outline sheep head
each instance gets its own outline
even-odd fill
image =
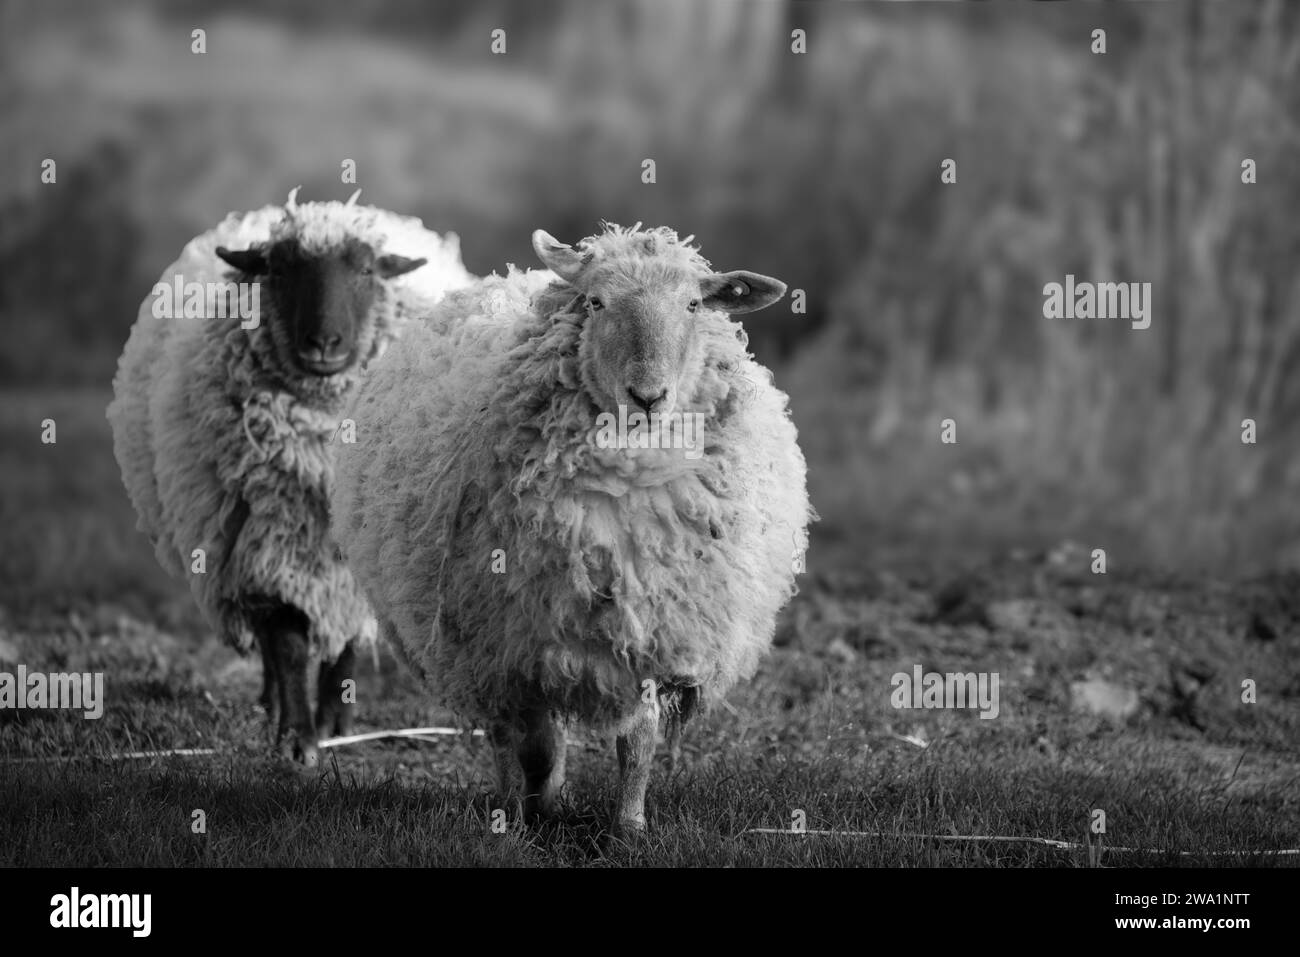
[[[281,366],[310,376],[329,377],[348,371],[366,354],[375,328],[370,316],[381,293],[381,282],[412,271],[427,262],[423,259],[377,254],[371,245],[355,237],[320,251],[306,249],[296,238],[289,237],[242,250],[216,249],[218,257],[247,276],[262,281],[263,302],[267,303],[270,331]]]
[[[532,236],[533,247],[541,262],[581,293],[586,311],[579,358],[584,386],[594,403],[604,411],[615,412],[621,404],[633,411],[666,415],[693,396],[706,359],[699,325],[711,310],[737,315],[763,308],[780,299],[787,287],[779,280],[744,270],[716,273],[689,243],[667,229],[640,230],[640,223],[628,230],[608,223],[603,233],[572,247],[561,243],[540,228]]]

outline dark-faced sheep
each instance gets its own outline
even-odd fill
[[[189,243],[144,302],[118,366],[108,417],[125,486],[163,567],[188,581],[200,609],[222,639],[244,652],[259,647],[264,667],[263,702],[281,751],[312,767],[317,761],[317,737],[346,731],[352,719],[351,696],[344,696],[358,646],[375,641],[375,620],[331,533],[329,499],[337,450],[352,437],[345,406],[370,365],[413,316],[426,315],[447,290],[468,283],[455,237],[440,238],[413,219],[348,202],[298,204],[291,193],[287,205],[232,216]],[[308,706],[307,667],[313,653],[321,658],[316,714]],[[172,291],[190,290],[183,305]]]

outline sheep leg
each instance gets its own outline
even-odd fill
[[[659,708],[657,700],[641,702],[632,716],[622,724],[616,742],[620,773],[620,780],[617,815],[614,827],[615,835],[625,839],[633,837],[645,831],[644,800],[650,777],[658,731]]]
[[[505,803],[516,790],[515,782],[519,774],[520,737],[512,722],[505,718],[492,723],[489,734],[493,750],[496,775],[496,789],[499,800]]]
[[[538,709],[525,714],[526,730],[520,741],[517,753],[523,775],[524,793],[523,811],[525,819],[531,823],[541,818],[554,815],[564,780],[567,748],[564,731],[560,722],[545,709]]]
[[[317,736],[308,697],[307,671],[310,658],[305,618],[294,609],[285,609],[273,616],[271,632],[272,652],[276,658],[280,693],[280,719],[278,733],[279,751],[285,757],[290,758],[311,769],[318,764]]]
[[[355,706],[354,702],[355,686],[347,697],[353,700],[345,700],[345,682],[353,681],[356,659],[355,642],[349,642],[333,664],[322,660],[318,676],[318,703],[316,715],[317,734],[320,739],[350,734],[353,725]]]
[[[263,664],[263,687],[259,700],[266,714],[269,740],[272,745],[276,743],[280,717],[280,695],[278,669],[270,638],[263,634],[258,634],[258,642]]]
[[[668,747],[668,762],[669,774],[674,773],[680,764],[681,754],[681,742],[683,727],[683,722],[680,714],[674,713],[668,716],[665,723],[666,739]]]
[[[685,726],[693,714],[697,706],[699,689],[693,685],[682,688],[677,705],[667,716],[665,723],[670,773],[674,773],[680,766],[681,758],[681,741]]]

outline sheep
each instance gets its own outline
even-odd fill
[[[262,702],[278,751],[310,768],[318,764],[318,738],[349,731],[356,696],[346,694],[358,646],[374,645],[377,625],[330,532],[329,493],[337,447],[350,439],[345,404],[369,366],[411,319],[428,313],[445,292],[472,279],[460,262],[458,237],[427,232],[419,221],[355,202],[298,203],[295,189],[286,204],[228,216],[220,225],[190,241],[143,303],[120,360],[107,413],[124,485],[163,568],[188,581],[197,606],[222,640],[246,654],[257,644],[263,661]],[[307,689],[308,661],[319,654],[318,705],[313,723]],[[173,304],[172,288],[202,291]]]
[[[644,802],[662,714],[674,765],[685,720],[754,672],[773,637],[776,614],[793,593],[813,512],[807,496],[805,464],[784,395],[748,353],[744,330],[731,316],[766,307],[785,294],[783,282],[747,271],[715,273],[694,247],[670,229],[608,224],[573,249],[538,229],[532,247],[548,270],[508,270],[448,296],[412,336],[374,368],[357,395],[353,412],[365,436],[340,456],[333,498],[336,532],[376,611],[382,636],[453,711],[488,728],[496,760],[498,789],[506,795],[522,770],[522,811],[529,821],[554,814],[564,778],[566,721],[614,732],[620,773],[614,833],[631,840],[645,830]],[[622,420],[627,426],[619,442],[611,428]]]

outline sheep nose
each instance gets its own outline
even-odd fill
[[[630,387],[627,390],[628,394],[638,406],[648,414],[651,413],[655,405],[661,402],[667,395],[667,388],[662,389],[657,395],[651,396],[642,395]]]
[[[342,336],[337,334],[326,335],[321,334],[307,336],[305,343],[308,353],[316,353],[313,357],[321,361],[329,361],[340,357],[342,341]]]

